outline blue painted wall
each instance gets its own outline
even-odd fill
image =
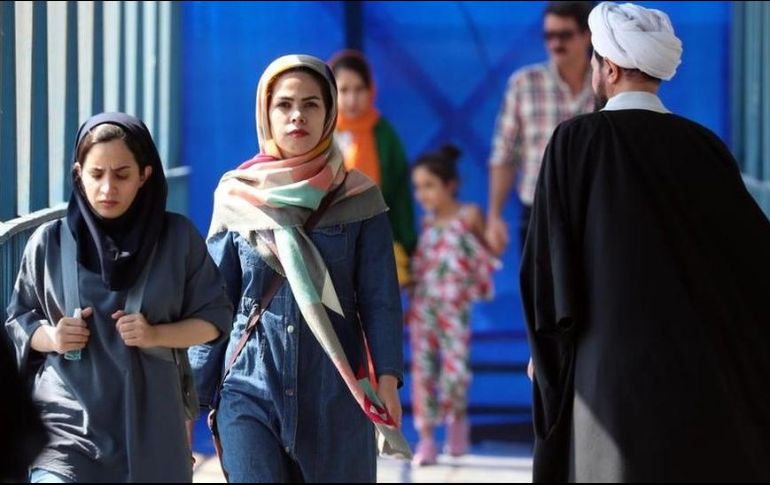
[[[486,166],[495,119],[507,79],[516,68],[546,59],[541,33],[543,2],[365,2],[363,44],[373,66],[378,93],[377,104],[383,114],[397,127],[410,159],[449,140],[463,148],[461,199],[486,205],[488,179]],[[222,174],[256,153],[255,91],[260,73],[272,59],[287,53],[308,53],[326,59],[344,45],[344,8],[341,2],[190,2],[184,4],[183,28],[183,162],[192,168],[190,183],[190,214],[203,234],[208,228],[214,187]],[[639,2],[668,12],[684,45],[683,62],[675,79],[662,87],[662,100],[671,110],[706,125],[725,140],[729,139],[729,76],[730,2]],[[519,253],[516,233],[512,231],[512,247],[504,257],[504,269],[496,275],[497,300],[476,306],[473,317],[474,331],[513,336],[512,343],[494,350],[497,361],[522,362],[528,357],[523,335],[518,279]],[[503,392],[505,402],[521,405],[529,404],[529,384],[519,376],[502,379],[485,391],[487,396]],[[517,220],[519,202],[512,199],[505,211],[509,221]]]
[[[207,233],[213,199],[213,192],[221,175],[254,155],[257,149],[255,118],[256,87],[261,73],[274,58],[291,53],[307,53],[326,59],[344,45],[342,2],[185,2],[183,6],[182,161],[192,168],[190,182],[190,216],[203,234]]]
[[[462,183],[460,198],[486,205],[487,183],[486,163],[494,122],[508,76],[517,68],[546,58],[541,33],[543,2],[367,2],[364,7],[364,45],[375,70],[379,107],[400,133],[410,158],[450,140],[465,150],[461,161]],[[201,231],[206,232],[211,211],[212,193],[221,174],[254,154],[256,147],[254,107],[255,89],[260,73],[273,58],[287,53],[304,52],[326,59],[344,44],[344,15],[342,2],[189,2],[184,4],[183,161],[192,168],[189,212]],[[729,2],[639,2],[668,12],[684,45],[683,62],[676,77],[661,88],[662,99],[671,110],[705,124],[724,139],[729,139]],[[499,299],[478,309],[474,324],[479,328],[521,328],[520,320],[509,315],[518,313],[518,249],[514,241],[497,280]],[[512,199],[506,214],[514,221],[519,204]]]

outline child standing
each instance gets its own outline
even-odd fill
[[[469,365],[470,313],[472,301],[490,298],[492,293],[491,274],[497,263],[483,243],[484,219],[478,206],[460,203],[455,197],[459,182],[456,163],[460,153],[456,146],[446,145],[436,152],[425,154],[416,161],[412,170],[412,179],[418,201],[427,213],[413,261],[413,274],[415,281],[408,318],[411,337],[413,393],[415,424],[420,436],[413,462],[417,466],[435,464],[438,451],[433,435],[433,428],[447,420],[447,440],[445,451],[455,457],[466,453],[469,442],[469,427],[466,415],[467,391],[471,378]]]

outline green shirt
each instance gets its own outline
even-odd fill
[[[408,165],[403,147],[395,131],[390,123],[381,116],[374,128],[374,132],[380,164],[381,188],[385,202],[390,209],[388,215],[393,230],[394,240],[400,243],[410,255],[415,248],[417,236],[415,232],[410,179]]]

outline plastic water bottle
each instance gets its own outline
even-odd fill
[[[65,352],[64,357],[67,360],[76,361],[81,360],[81,352],[82,348],[77,350],[73,350]],[[73,318],[81,319],[81,309],[77,308],[74,312]]]

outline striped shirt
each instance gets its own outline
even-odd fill
[[[573,95],[567,83],[562,80],[555,65],[551,63],[542,63],[520,68],[510,77],[504,100],[497,119],[491,155],[489,163],[493,166],[513,164],[518,174],[517,192],[523,204],[528,206],[532,204],[543,155],[548,142],[558,124],[577,115],[594,111],[595,104],[591,81],[591,70],[587,72],[582,90],[577,96]]]

